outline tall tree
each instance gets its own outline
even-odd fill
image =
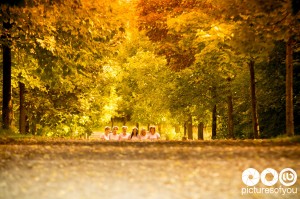
[[[249,65],[250,77],[250,84],[251,102],[252,122],[253,136],[253,138],[258,139],[259,137],[259,127],[258,120],[257,107],[256,90],[255,72],[254,66],[255,62],[254,60],[249,60],[248,67]]]
[[[10,10],[14,25],[11,30],[13,51],[12,55],[15,60],[12,70],[12,88],[18,88],[18,81],[24,83],[27,91],[25,107],[28,111],[29,120],[33,127],[50,128],[49,135],[60,134],[59,129],[65,128],[69,134],[77,132],[82,132],[87,128],[102,121],[101,112],[110,105],[110,94],[113,78],[109,78],[105,68],[110,56],[115,55],[117,46],[123,40],[124,22],[121,16],[121,7],[116,0],[108,4],[101,2],[84,1],[80,3],[72,1],[55,2],[37,1],[27,1],[27,6],[21,8],[11,7]],[[23,98],[20,95],[21,103]]]
[[[11,83],[11,53],[10,30],[12,26],[10,19],[10,16],[9,5],[3,6],[1,5],[2,16],[6,17],[5,18],[2,23],[3,23],[3,28],[2,39],[5,41],[2,43],[3,63],[3,88],[2,93],[3,91],[2,97],[3,95],[2,114],[2,126],[5,130],[6,129],[10,128],[12,120],[12,104]]]
[[[21,82],[19,82],[19,112],[20,110],[19,115],[19,130],[21,134],[25,134],[26,132],[26,116],[25,99],[25,84]]]
[[[188,129],[188,138],[189,140],[193,140],[193,120],[192,115],[189,115],[189,118],[187,123],[188,127],[187,131]]]
[[[295,134],[294,129],[294,105],[293,100],[294,96],[293,91],[293,57],[294,47],[293,47],[295,43],[294,38],[296,37],[300,38],[299,23],[299,9],[300,11],[299,4],[300,6],[299,0],[292,0],[291,2],[287,1],[291,4],[288,4],[288,8],[287,13],[291,15],[290,20],[292,26],[295,25],[295,23],[298,24],[298,31],[294,31],[293,32],[293,27],[291,27],[291,30],[288,30],[288,37],[286,43],[286,133],[288,136],[292,136]],[[294,28],[297,30],[297,26]]]
[[[204,140],[204,123],[203,122],[199,122],[198,127],[198,140]]]
[[[231,81],[232,81],[230,77],[226,79],[228,80],[228,82],[229,92],[227,97],[228,111],[228,137],[230,138],[234,138],[234,128],[233,111],[233,100],[231,86]]]
[[[261,1],[257,0],[249,2],[250,1],[240,1],[228,0],[230,1],[224,1],[232,5],[226,7],[230,13],[229,17],[235,16],[233,20],[239,21],[242,23],[246,22],[250,27],[254,28],[256,35],[261,37],[265,39],[267,43],[284,40],[286,43],[286,60],[285,58],[286,66],[286,134],[290,136],[294,135],[294,120],[293,116],[294,112],[293,97],[293,56],[294,48],[293,41],[295,38],[299,38],[300,33],[299,14],[299,9],[297,1],[291,0],[283,1],[279,0],[271,1]],[[241,15],[239,10],[245,10]]]
[[[293,39],[290,37],[286,43],[286,132],[288,136],[293,136],[294,134],[294,110],[293,105],[294,107],[293,100]]]
[[[193,71],[188,82],[193,82],[194,84],[190,92],[194,92],[198,88],[198,96],[194,96],[197,100],[192,100],[193,104],[198,109],[208,101],[211,108],[210,111],[213,117],[211,117],[212,127],[212,137],[216,138],[217,118],[217,104],[222,101],[227,99],[223,98],[223,93],[227,86],[226,80],[228,76],[232,76],[232,75],[236,69],[237,64],[233,60],[234,54],[227,43],[231,38],[231,33],[232,25],[229,23],[227,24],[222,21],[216,20],[214,15],[209,15],[202,11],[196,9],[189,12],[185,13],[173,18],[169,18],[167,22],[170,35],[181,35],[178,44],[181,48],[186,49],[193,48],[195,49],[193,65],[189,68]],[[207,88],[211,88],[209,94],[207,94],[208,90]],[[201,112],[205,112],[202,108]],[[199,104],[194,104],[195,101]]]
[[[5,130],[6,129],[10,128],[12,121],[13,114],[12,105],[11,81],[11,67],[12,63],[11,44],[12,41],[11,34],[12,23],[10,11],[10,7],[15,6],[17,6],[23,3],[23,0],[5,0],[0,2],[0,15],[2,19],[2,29],[1,38],[2,42],[3,70],[3,88],[2,93],[3,91],[2,112],[2,126]]]
[[[163,0],[165,1],[157,0],[140,0],[137,8],[139,12],[138,15],[139,28],[146,31],[147,36],[152,40],[150,41],[158,42],[160,46],[157,51],[160,55],[161,54],[165,55],[168,63],[169,67],[176,71],[181,70],[188,67],[192,65],[194,61],[195,50],[194,46],[185,47],[182,44],[183,35],[179,32],[176,34],[169,34],[168,19],[177,17],[184,13],[189,13],[197,15],[197,11],[200,11],[200,13],[213,13],[214,8],[211,3],[211,0],[204,1],[192,0]],[[192,20],[190,25],[195,24]],[[189,40],[185,40],[185,41],[189,44]]]

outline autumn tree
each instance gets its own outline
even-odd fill
[[[158,53],[165,55],[168,62],[169,67],[175,70],[180,70],[188,67],[193,64],[194,60],[195,48],[183,48],[180,44],[183,35],[179,34],[169,34],[169,28],[167,24],[168,18],[175,18],[183,13],[194,13],[198,10],[201,12],[212,12],[214,8],[213,7],[210,1],[205,1],[191,0],[185,1],[181,0],[177,1],[169,0],[164,1],[158,0],[140,0],[137,8],[139,12],[138,16],[139,28],[146,31],[146,35],[154,42],[159,42],[160,46]],[[192,20],[190,25],[192,25]]]
[[[0,2],[0,7],[1,5],[0,14],[2,26],[1,33],[1,37],[3,64],[3,86],[2,90],[3,94],[2,93],[3,98],[2,105],[2,126],[5,130],[6,129],[10,128],[12,121],[12,104],[11,83],[11,68],[12,62],[11,45],[13,39],[11,35],[11,31],[13,24],[13,20],[11,16],[11,10],[10,12],[11,7],[19,6],[25,2],[22,0],[16,0],[8,1],[10,0],[5,0]]]
[[[172,85],[169,81],[171,77],[171,72],[166,65],[166,61],[164,57],[155,54],[155,46],[151,42],[144,34],[143,32],[139,32],[136,28],[132,27],[127,30],[126,41],[120,46],[118,55],[115,60],[115,64],[120,68],[119,76],[120,76],[119,82],[116,86],[117,95],[121,98],[118,109],[122,116],[126,116],[133,121],[144,124],[160,124],[166,121],[169,116],[168,106],[169,102],[166,96],[168,92],[168,88]]]
[[[250,3],[245,1],[240,2],[230,1],[224,1],[229,3],[233,6],[227,6],[227,11],[231,13],[230,17],[231,16],[235,15],[234,19],[243,23],[244,22],[256,32],[261,36],[269,40],[277,41],[284,40],[286,43],[286,60],[285,58],[286,66],[286,133],[290,136],[294,135],[294,125],[293,96],[293,49],[295,42],[295,38],[299,38],[299,22],[298,24],[299,14],[298,9],[295,8],[296,3],[293,1],[251,1]],[[238,10],[242,10],[247,11],[242,14],[240,14]],[[234,12],[236,14],[231,14]]]
[[[60,130],[64,125],[69,124],[68,130],[69,134],[77,131],[81,128],[91,128],[91,123],[95,123],[108,100],[104,101],[106,90],[110,90],[110,84],[111,80],[103,76],[103,67],[110,56],[115,55],[117,43],[121,41],[123,37],[124,27],[120,15],[113,17],[123,8],[116,2],[112,2],[108,5],[104,5],[100,2],[94,3],[83,1],[81,3],[69,1],[59,2],[46,2],[40,3],[36,1],[34,2],[27,2],[26,6],[22,8],[15,8],[10,11],[19,18],[14,19],[15,27],[14,37],[17,38],[13,44],[14,51],[13,56],[17,64],[13,71],[14,82],[20,82],[24,84],[27,91],[26,99],[21,98],[21,102],[25,101],[26,108],[30,110],[28,115],[34,132],[35,126],[47,126],[53,129],[61,125]]]

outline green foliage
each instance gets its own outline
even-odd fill
[[[167,131],[166,132],[166,133],[161,136],[166,140],[180,140],[178,141],[182,140],[183,135],[184,137],[183,132],[177,133],[173,131],[169,130]]]
[[[14,101],[13,108],[17,119],[19,106],[18,91],[19,82],[24,83],[26,88],[25,99],[29,127],[32,134],[60,137],[80,137],[91,133],[91,129],[108,124],[114,118],[127,118],[133,122],[144,124],[170,124],[183,125],[192,114],[194,125],[203,121],[206,128],[211,129],[212,106],[217,105],[218,138],[226,138],[228,133],[228,113],[227,96],[232,95],[233,99],[235,134],[236,138],[248,138],[251,131],[251,121],[248,62],[253,59],[256,63],[256,80],[259,118],[263,137],[274,137],[284,132],[284,82],[285,78],[283,41],[291,37],[299,42],[299,13],[295,15],[291,13],[291,6],[288,1],[242,1],[228,0],[204,1],[190,0],[180,1],[165,0],[115,1],[105,2],[93,0],[89,1],[27,1],[22,7],[10,7],[8,14],[6,5],[2,5],[0,15],[0,24],[8,18],[13,25],[7,34],[12,35],[8,41],[0,40],[1,45],[5,42],[11,43],[13,64],[12,73],[12,85]],[[298,68],[299,54],[295,53],[295,100],[295,121],[299,116],[299,93]],[[176,134],[169,128],[163,135],[167,139],[181,139],[182,133]],[[300,124],[295,122],[298,130]],[[300,46],[296,42],[295,49]]]
[[[164,122],[169,115],[168,110],[168,105],[165,99],[167,93],[170,85],[169,80],[171,73],[166,66],[166,61],[164,57],[158,56],[153,52],[153,48],[150,41],[148,40],[141,34],[136,38],[129,39],[121,50],[117,59],[121,69],[122,78],[120,83],[117,88],[118,95],[121,99],[119,110],[125,115],[130,115],[132,120],[137,122],[146,123],[144,124],[151,123],[158,124]]]
[[[5,137],[11,135],[15,135],[16,137],[19,133],[18,129],[14,127],[13,127],[9,129],[4,129],[0,128],[0,136],[4,136]]]
[[[15,22],[11,32],[13,40],[12,46],[13,50],[13,72],[12,77],[13,89],[18,89],[18,82],[24,82],[26,89],[26,106],[29,125],[33,134],[36,130],[33,126],[39,126],[39,134],[59,136],[81,136],[102,120],[99,116],[111,102],[110,98],[110,92],[114,80],[104,77],[105,72],[103,68],[109,57],[114,55],[117,43],[123,40],[123,23],[119,11],[123,9],[117,2],[112,2],[108,5],[97,1],[91,2],[84,1],[80,5],[72,1],[57,2],[53,4],[41,3],[37,1],[32,5],[20,8],[10,7],[11,20]],[[42,130],[45,126],[49,129]]]

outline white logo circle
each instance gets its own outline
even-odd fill
[[[245,185],[249,186],[253,186],[257,184],[258,183],[260,179],[260,175],[258,171],[256,169],[252,168],[249,168],[245,170],[244,171],[242,174],[242,181],[243,181]]]
[[[297,179],[297,173],[292,169],[290,168],[286,168],[282,170],[279,175],[279,179],[282,185],[286,186],[290,186],[294,185]]]
[[[277,183],[278,179],[278,175],[277,171],[271,168],[268,168],[264,170],[263,171],[261,174],[261,181],[264,185],[268,186],[272,186]],[[270,181],[266,179],[266,175],[269,174],[270,173],[273,175],[273,179]]]

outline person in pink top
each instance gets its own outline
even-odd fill
[[[156,129],[155,126],[151,126],[149,130],[150,131],[149,135],[149,139],[152,140],[159,140],[160,139],[160,135],[157,131],[156,133]]]
[[[147,133],[146,129],[142,128],[141,131],[140,139],[141,141],[145,141],[148,140],[149,136]]]
[[[138,132],[138,128],[136,127],[135,126],[132,130],[132,132],[130,138],[131,141],[139,141],[140,139],[139,133]]]
[[[122,141],[129,140],[130,136],[129,132],[128,134],[127,131],[128,127],[127,126],[123,126],[122,129],[122,133],[118,136],[120,136],[120,140]]]
[[[118,126],[114,126],[112,131],[113,132],[109,134],[109,140],[112,141],[119,141],[120,139],[120,137],[118,133],[117,135],[118,128],[119,130]]]
[[[105,127],[105,131],[100,137],[100,139],[104,141],[108,141],[109,140],[109,136],[111,128],[108,126]]]

